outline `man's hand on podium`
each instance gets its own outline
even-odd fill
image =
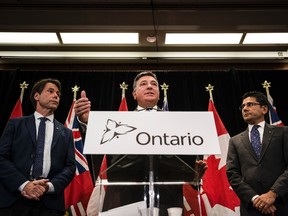
[[[195,176],[195,180],[200,180],[203,176],[204,175],[206,170],[207,170],[208,166],[206,162],[202,160],[198,160],[197,162],[196,160],[195,169],[197,171],[197,175]]]

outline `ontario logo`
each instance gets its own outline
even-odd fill
[[[108,142],[114,139],[115,138],[119,138],[120,135],[125,135],[137,129],[138,128],[133,127],[126,124],[122,124],[121,122],[116,122],[115,120],[109,119],[108,119],[106,124],[106,128],[102,136],[101,143],[99,144],[103,144]]]

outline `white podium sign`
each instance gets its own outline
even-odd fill
[[[112,112],[90,111],[84,147],[84,154],[115,154],[172,155],[193,155],[216,154],[220,154],[220,148],[214,120],[212,112],[133,112],[135,111],[128,112],[110,111]]]

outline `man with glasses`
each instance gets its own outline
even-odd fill
[[[269,110],[269,103],[265,95],[260,92],[252,91],[244,94],[242,98],[242,103],[239,108],[241,109],[243,119],[248,125],[247,129],[243,132],[235,136],[230,139],[227,157],[227,176],[230,183],[235,192],[241,201],[240,208],[241,215],[253,216],[268,215],[288,215],[288,127],[283,127],[270,125],[265,122],[265,116]]]

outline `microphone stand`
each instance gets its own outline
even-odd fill
[[[153,212],[154,208],[155,198],[154,181],[154,176],[153,159],[153,155],[149,155],[149,193],[148,191],[149,195],[149,214],[147,215],[152,216],[153,216],[154,210]]]

